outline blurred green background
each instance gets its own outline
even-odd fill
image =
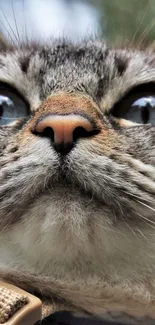
[[[147,45],[155,41],[155,0],[96,0],[87,0],[86,2],[96,7],[100,13],[100,22],[101,34],[105,36],[109,41],[119,43],[129,42],[133,44],[135,43],[139,45]]]

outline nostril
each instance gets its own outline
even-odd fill
[[[74,131],[73,132],[73,141],[75,142],[80,138],[90,137],[98,134],[100,132],[98,131],[100,130],[96,129],[89,131],[88,132],[85,128],[81,127],[76,127]]]
[[[45,117],[37,123],[31,131],[34,135],[50,139],[53,148],[58,152],[63,155],[68,154],[76,144],[77,140],[81,138],[88,138],[98,134],[100,130],[97,126],[94,120],[91,121],[88,116],[84,117],[80,115],[73,114],[64,115],[51,114],[51,115]]]
[[[87,137],[88,131],[86,130],[82,127],[76,127],[74,131],[73,132],[73,141],[76,142],[76,140],[82,137]]]
[[[50,138],[53,143],[54,141],[54,131],[51,127],[47,127],[41,132],[39,132],[35,130],[32,131],[32,133],[39,136],[44,137]]]
[[[54,130],[50,127],[46,127],[42,133],[42,136],[45,137],[50,138],[53,143],[54,141]]]

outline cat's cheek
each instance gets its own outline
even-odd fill
[[[18,141],[19,143],[21,148],[26,148],[27,146],[27,148],[31,147],[31,145],[37,144],[38,140],[39,139],[35,136],[32,136],[34,135],[30,132],[26,130],[26,131],[19,134],[18,137]]]
[[[116,150],[119,148],[120,152],[123,146],[123,142],[122,140],[114,130],[109,130],[104,127],[103,127],[100,133],[93,138],[85,139],[81,139],[77,145],[77,147],[76,145],[77,150],[82,151],[86,153],[94,155],[92,156],[94,157],[101,156],[105,156],[110,157],[115,154]]]

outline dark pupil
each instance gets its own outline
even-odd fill
[[[150,110],[151,106],[148,102],[146,105],[147,106],[142,107],[141,114],[142,120],[145,125],[149,120],[150,116]]]
[[[2,118],[4,111],[3,105],[1,103],[0,105],[0,120]]]
[[[152,110],[154,110],[155,108],[155,97],[150,95],[151,96],[146,96],[145,98],[145,96],[138,99],[133,103],[132,107],[137,110],[138,109],[140,110],[141,120],[142,120],[144,124],[148,123],[151,117],[150,115],[151,115]]]

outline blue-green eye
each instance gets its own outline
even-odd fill
[[[155,123],[155,96],[145,96],[141,98],[140,98],[133,102],[133,103],[131,106],[129,113],[125,118],[127,118],[134,122],[143,124],[150,123]]]
[[[1,86],[0,84],[0,126],[3,125],[3,126],[8,125],[17,120],[24,117],[28,116],[29,112],[28,106],[24,99],[18,94],[16,90],[15,90],[11,87],[7,85],[2,84]]]
[[[133,89],[127,94],[118,102],[116,103],[111,111],[111,113],[113,116],[118,118],[127,120],[138,124],[155,124],[155,83],[150,83],[146,84],[140,85]]]
[[[117,105],[117,110],[115,110],[115,114],[114,115],[118,118],[126,119],[127,120],[140,124],[145,124],[150,123],[155,124],[155,95],[145,95],[142,97],[140,97],[136,99],[130,100],[123,100],[119,107]]]

